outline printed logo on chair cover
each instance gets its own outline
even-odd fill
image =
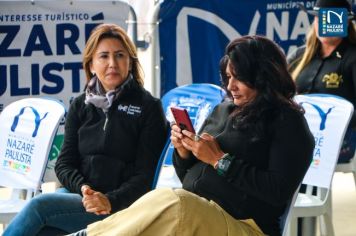
[[[30,106],[26,107],[23,107],[21,108],[19,113],[14,117],[14,120],[11,127],[11,131],[14,132],[19,122],[20,117],[24,114],[26,108],[27,108],[31,109],[34,115],[35,115],[34,120],[35,127],[33,133],[32,132],[32,137],[36,137],[41,121],[47,116],[48,112],[45,113],[41,119],[39,112],[34,108]]]
[[[0,115],[0,185],[5,186],[10,186],[14,188],[36,188],[39,184],[43,175],[51,146],[60,122],[65,113],[65,109],[62,103],[55,100],[35,98],[26,98],[12,103],[5,108]]]

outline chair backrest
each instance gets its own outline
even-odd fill
[[[342,143],[349,122],[353,113],[353,105],[345,99],[337,96],[325,94],[310,94],[306,95],[296,95],[295,100],[305,108],[305,116],[310,129],[314,136],[315,140],[315,146],[312,163],[303,180],[303,184],[315,186],[328,189],[330,186]]]
[[[171,90],[161,98],[166,117],[169,122],[173,121],[173,116],[169,108],[175,106],[186,108],[194,126],[195,130],[199,130],[207,117],[216,105],[220,103],[224,98],[226,94],[224,90],[220,87],[215,85],[204,83],[199,84],[191,84],[178,87]],[[154,180],[153,184],[153,188],[158,187],[172,187],[177,188],[181,186],[181,184],[175,173],[172,163],[172,156],[174,148],[170,141],[169,136],[166,145],[161,155]]]
[[[46,98],[26,98],[12,103],[5,107],[0,116],[0,186],[8,187],[16,189],[30,189],[35,190],[39,189],[44,172],[52,142],[58,128],[60,122],[65,114],[65,109],[63,104],[57,100]]]

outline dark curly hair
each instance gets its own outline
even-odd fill
[[[220,59],[219,66],[220,82],[222,86],[225,90],[226,91],[226,95],[228,98],[232,98],[231,92],[227,90],[227,86],[228,86],[229,79],[226,73],[226,69],[228,64],[229,59],[228,55],[225,55]]]
[[[256,130],[256,139],[263,131],[266,126],[265,122],[268,122],[270,117],[278,115],[283,107],[287,106],[302,112],[304,110],[292,100],[296,92],[296,88],[291,76],[287,68],[287,63],[284,55],[279,46],[269,39],[263,36],[244,36],[234,40],[227,45],[225,54],[227,55],[230,62],[230,69],[234,78],[244,83],[249,87],[257,90],[257,95],[253,100],[242,106],[237,106],[232,115],[235,116],[235,124],[238,129],[252,128]],[[220,66],[226,68],[227,64],[221,61]],[[227,88],[227,82],[222,84]],[[222,80],[226,80],[221,73]]]

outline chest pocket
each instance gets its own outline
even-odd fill
[[[342,81],[346,78],[343,78],[344,66],[346,59],[349,54],[347,51],[345,53],[342,57],[338,51],[336,52],[336,56],[334,56],[333,63],[337,60],[337,66],[335,65],[336,70],[329,73],[324,74],[321,81],[326,89],[336,89],[340,87],[344,81]],[[338,58],[342,58],[340,60],[336,59]]]

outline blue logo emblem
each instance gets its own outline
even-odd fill
[[[346,8],[320,8],[319,13],[319,23],[318,27],[319,31],[319,36],[324,37],[346,37],[347,35],[348,17],[347,19],[348,13],[348,12]]]
[[[40,115],[36,109],[30,106],[25,107],[21,108],[20,112],[14,118],[14,120],[11,127],[11,131],[14,132],[18,124],[20,118],[23,114],[26,108],[30,108],[35,116],[35,121],[34,119],[35,124],[35,128],[32,134],[32,137],[36,137],[41,121],[47,116],[48,112],[47,111],[41,119]]]
[[[311,105],[318,113],[321,119],[320,125],[319,128],[320,131],[324,130],[326,127],[326,122],[328,114],[331,112],[334,107],[334,106],[329,108],[329,109],[326,110],[328,111],[323,111],[320,107],[314,104],[307,102],[301,102],[300,105],[303,105],[305,103]]]

